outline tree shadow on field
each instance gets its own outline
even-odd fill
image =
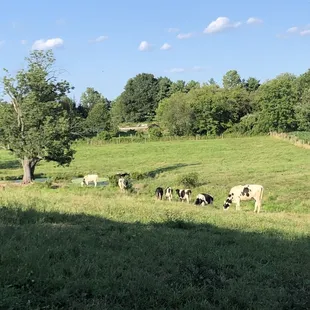
[[[70,215],[53,212],[38,212],[34,209],[27,209],[23,206],[8,206],[0,208],[0,309],[177,309],[310,309],[310,239],[305,237],[294,240],[286,240],[276,232],[252,233],[220,228],[209,224],[196,224],[168,216],[163,223],[122,223],[83,214]]]
[[[8,160],[6,161],[1,161],[0,164],[0,169],[15,169],[20,168],[22,167],[20,162],[17,160]]]
[[[148,172],[146,172],[146,174],[148,177],[155,178],[157,175],[162,173],[171,171],[176,169],[185,167],[190,166],[194,166],[202,164],[200,163],[185,164],[183,163],[178,163],[173,165],[159,168],[157,168]]]

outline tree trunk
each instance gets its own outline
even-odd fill
[[[25,157],[22,161],[23,169],[24,173],[23,178],[23,184],[27,184],[31,183],[34,179],[34,175],[35,167],[39,160],[37,159],[29,159]]]
[[[31,173],[30,162],[31,162],[28,158],[24,158],[22,161],[23,169],[24,173],[23,178],[23,182],[21,183],[25,184],[28,184],[32,182]]]

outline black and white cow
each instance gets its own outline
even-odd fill
[[[155,195],[158,200],[162,200],[164,191],[162,187],[157,187],[155,191]]]
[[[124,192],[126,191],[124,190],[126,190],[128,186],[128,182],[124,177],[120,177],[118,181],[118,185],[121,191]]]
[[[226,210],[229,208],[232,203],[236,203],[236,210],[240,210],[240,202],[242,201],[255,200],[255,205],[254,212],[255,212],[259,213],[262,205],[263,193],[264,189],[262,185],[256,184],[249,184],[245,185],[240,185],[232,187],[227,198],[224,202],[223,208]]]
[[[182,200],[182,203],[185,199],[188,203],[190,202],[190,198],[192,191],[189,189],[176,189],[176,192],[181,202]]]
[[[195,205],[200,205],[205,206],[203,205],[213,204],[214,199],[213,196],[209,195],[210,194],[201,193],[196,196]]]
[[[173,193],[173,189],[170,187],[169,187],[165,189],[165,195],[166,199],[169,199],[167,200],[172,201]]]

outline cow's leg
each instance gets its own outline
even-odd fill
[[[255,199],[255,204],[254,213],[256,213],[258,209],[258,203]]]
[[[236,210],[239,210],[237,211],[241,210],[240,207],[240,198],[236,198]]]

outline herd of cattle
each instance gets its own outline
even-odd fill
[[[236,210],[240,210],[240,205],[241,201],[255,200],[254,212],[259,213],[261,209],[264,189],[262,185],[254,184],[247,184],[245,185],[238,185],[231,188],[227,198],[224,202],[223,207],[224,211],[228,209],[232,203],[236,204]],[[170,201],[173,199],[173,194],[174,190],[170,187],[165,188],[157,187],[155,191],[155,195],[156,199],[161,200],[164,198]],[[204,193],[199,193],[196,197],[194,204],[197,205],[209,205],[213,204],[214,198],[210,194]],[[176,189],[175,192],[179,201],[184,202],[190,203],[190,199],[193,192],[189,189]],[[98,174],[93,174],[91,175],[85,175],[81,183],[81,186],[86,185],[93,182],[96,188],[98,179]],[[118,185],[121,191],[125,191],[128,185],[124,175],[120,175],[118,181]]]

